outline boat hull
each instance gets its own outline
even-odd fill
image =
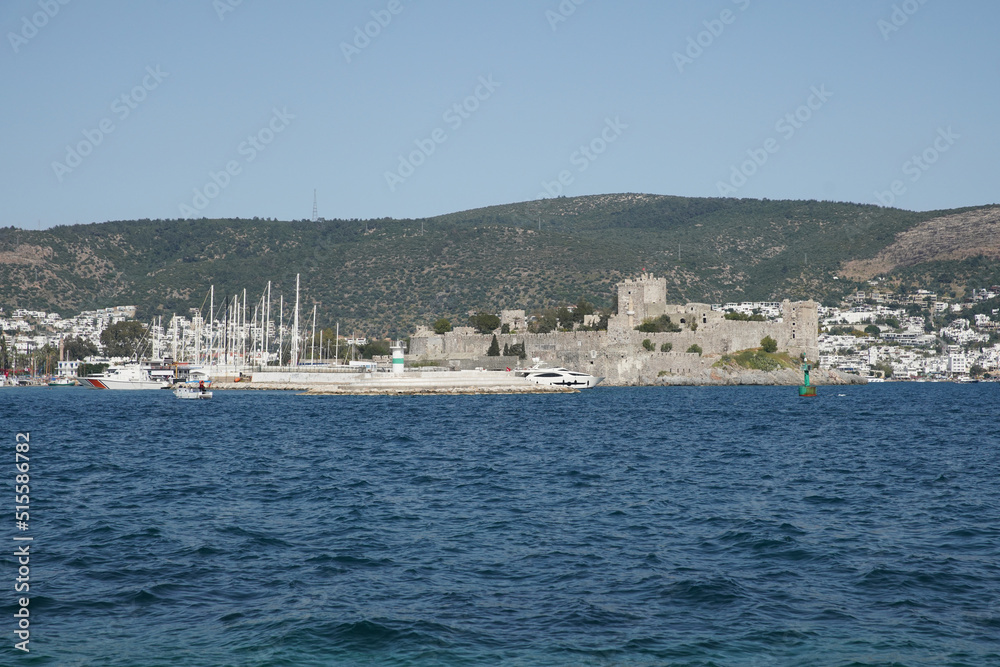
[[[179,388],[174,390],[174,394],[177,398],[187,400],[210,399],[212,398],[212,391],[199,391],[198,389],[188,388]]]
[[[597,386],[604,378],[560,368],[533,368],[524,373],[525,379],[532,383],[560,387],[577,389],[590,388]]]
[[[85,386],[96,389],[125,390],[158,390],[168,387],[166,383],[160,381],[146,380],[121,380],[99,377],[83,377],[81,380]]]

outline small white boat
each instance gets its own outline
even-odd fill
[[[576,388],[591,388],[597,386],[604,378],[559,367],[554,368],[544,367],[537,364],[530,369],[516,370],[515,374],[523,377],[530,382],[538,384]]]
[[[196,400],[199,399],[211,399],[213,395],[212,391],[208,390],[201,390],[196,386],[181,386],[174,389],[174,394],[177,398],[182,399]]]

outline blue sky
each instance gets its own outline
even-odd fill
[[[6,0],[0,7],[0,79],[5,84],[0,127],[0,225],[28,228],[123,219],[201,217],[309,218],[316,189],[320,216],[331,218],[421,217],[547,196],[629,192],[698,196],[812,199],[883,203],[917,211],[994,203],[999,199],[1000,114],[1000,4],[989,0],[704,1],[514,0],[386,0],[267,2],[263,0],[196,0],[158,1]]]

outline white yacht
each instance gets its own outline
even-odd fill
[[[523,377],[529,381],[538,384],[576,388],[591,388],[597,386],[604,378],[559,367],[551,368],[537,364],[530,369],[516,370],[515,374]]]
[[[84,376],[79,379],[84,386],[99,389],[128,390],[147,390],[168,388],[171,383],[173,372],[168,370],[159,370],[153,369],[147,365],[134,363],[109,367],[103,374]]]

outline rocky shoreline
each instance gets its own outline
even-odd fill
[[[668,375],[655,378],[652,384],[658,386],[800,386],[803,382],[803,374],[801,370],[783,369],[772,371],[748,370],[739,370],[729,371],[717,368],[709,368],[697,373],[682,375]],[[866,378],[832,369],[815,369],[810,372],[810,384],[817,386],[852,385],[868,384]]]

